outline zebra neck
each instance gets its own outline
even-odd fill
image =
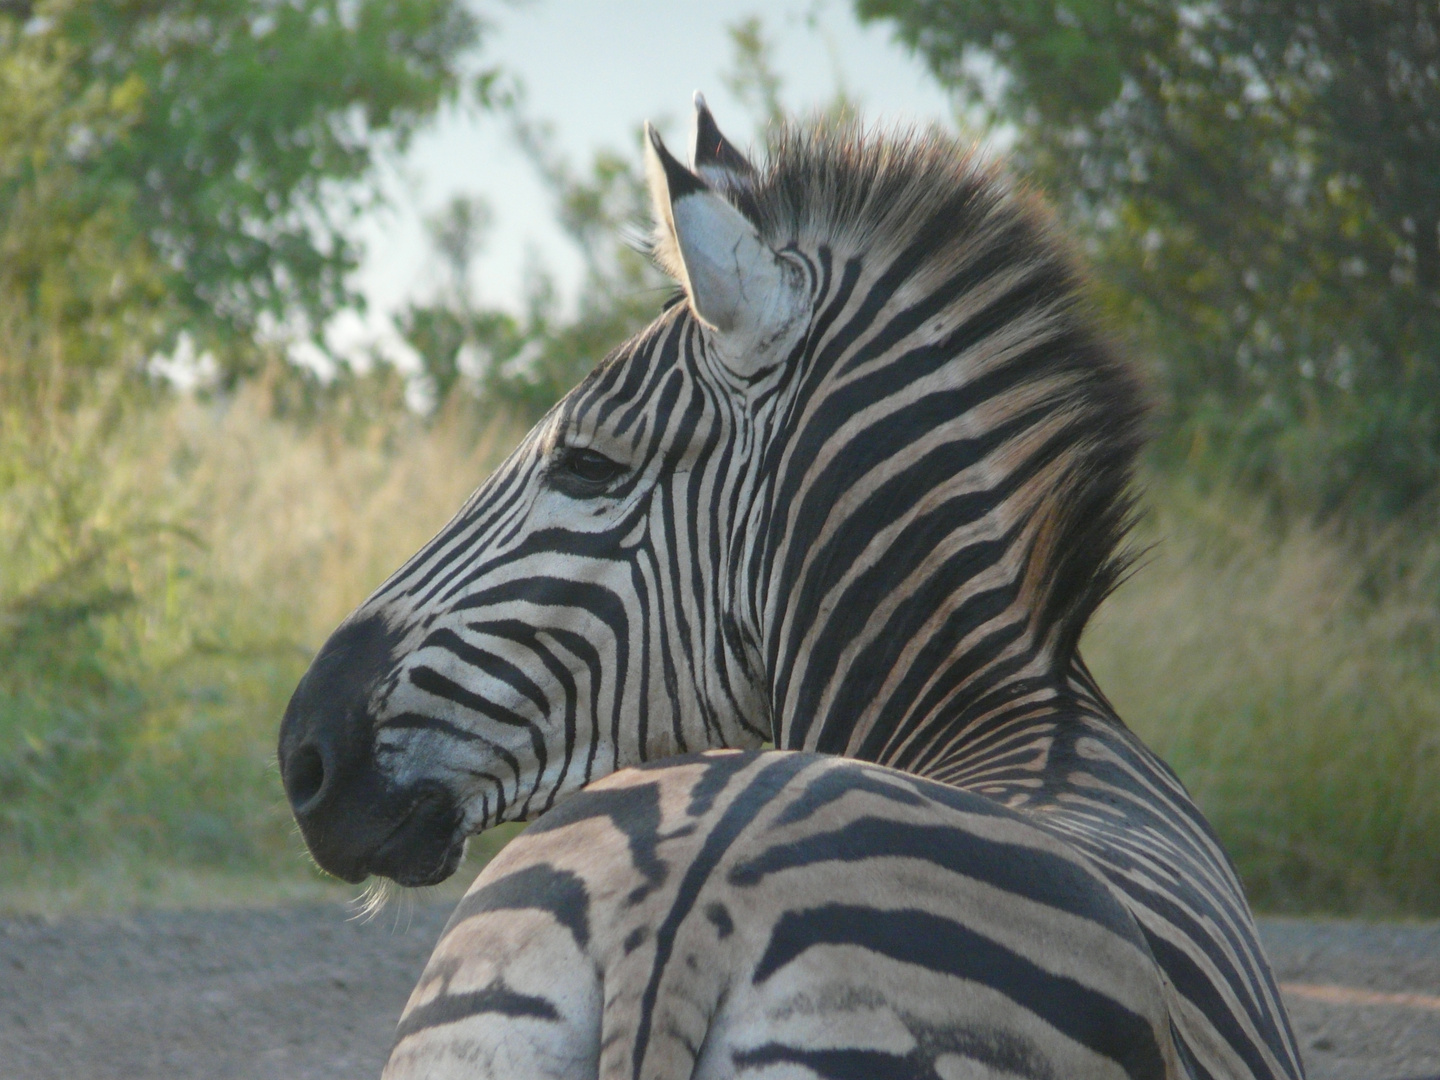
[[[987,707],[952,716],[948,724],[936,723],[926,726],[927,737],[879,762],[929,778],[1001,797],[1006,801],[1029,801],[1038,784],[1054,795],[1057,747],[1068,747],[1080,738],[1131,745],[1135,741],[1077,653],[1072,656],[1065,679],[1043,685],[1012,685],[994,697]]]
[[[854,396],[821,380],[813,389],[821,403],[791,409],[807,417],[785,440],[791,448],[763,490],[765,538],[750,566],[759,648],[777,746],[839,754],[919,772],[980,753],[998,731],[1045,716],[1061,716],[1075,699],[1076,642],[1090,613],[1126,565],[1116,550],[1128,521],[1128,442],[1112,453],[1098,448],[1093,434],[1104,402],[1085,400],[1085,377],[1048,371],[1043,362],[1015,360],[1000,382],[978,389],[964,380],[958,401],[944,379],[932,380],[876,420],[878,387]]]
[[[1067,260],[1017,204],[995,202],[977,225],[961,201],[912,234],[887,261],[821,253],[816,270],[821,311],[756,423],[763,452],[756,485],[760,510],[747,583],[778,746],[839,754],[916,770],[973,748],[987,731],[1065,707],[1073,658],[1084,623],[1128,565],[1121,545],[1130,521],[1129,476],[1140,441],[1141,397],[1131,375],[1090,322]]]
[[[776,746],[866,759],[921,774],[978,753],[1003,730],[1063,713],[1076,699],[1066,648],[1054,626],[1047,631],[1034,616],[1030,533],[1039,528],[1031,517],[998,535],[943,536],[922,546],[924,554],[911,559],[900,546],[850,559],[864,567],[841,575],[839,583],[808,584],[804,570],[817,574],[845,540],[843,535],[811,543],[790,588],[779,591],[785,602],[773,604],[768,639],[763,646]],[[820,617],[803,619],[806,611],[818,611]]]
[[[1017,748],[1070,722],[1077,714],[1077,697],[1066,679],[1028,669],[1042,664],[1026,664],[1015,655],[983,656],[967,651],[922,665],[925,647],[896,650],[900,661],[887,672],[868,668],[870,657],[853,661],[838,690],[822,693],[823,710],[809,715],[776,707],[778,746],[838,754],[953,783],[976,777],[1012,757]],[[1090,719],[1114,717],[1108,708],[1088,703],[1081,711]]]
[[[998,435],[973,438],[943,430],[937,438],[906,417],[915,446],[879,450],[859,442],[791,467],[811,482],[788,489],[783,471],[764,494],[770,541],[756,548],[750,569],[756,615],[759,668],[764,674],[776,746],[844,755],[920,773],[980,752],[997,731],[1040,717],[1061,715],[1076,695],[1071,673],[1076,640],[1093,594],[1106,586],[1116,518],[1127,509],[1114,495],[1087,523],[1101,525],[1097,537],[1075,526],[1094,505],[1076,480],[1075,456],[1064,443],[1073,417],[1058,406],[1049,414],[1031,411]]]

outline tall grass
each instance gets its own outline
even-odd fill
[[[1300,524],[1279,530],[1254,504],[1232,495],[1199,496],[1182,480],[1154,484],[1154,510],[1141,538],[1154,544],[1145,565],[1102,607],[1081,646],[1096,675],[1130,725],[1175,768],[1210,819],[1237,865],[1254,905],[1267,910],[1440,915],[1440,580],[1440,538],[1394,535],[1361,545]]]
[[[271,418],[269,388],[259,384],[219,406],[186,399],[146,405],[103,393],[88,408],[6,410],[0,452],[0,787],[0,907],[104,903],[109,892],[132,899],[167,890],[181,900],[233,889],[235,879],[271,878],[287,896],[313,880],[283,802],[273,763],[275,732],[285,702],[313,652],[340,619],[449,517],[515,438],[503,423],[480,432],[458,412],[426,428],[403,416],[342,436],[334,423],[303,428]]]
[[[326,893],[295,835],[272,761],[277,721],[309,658],[337,621],[443,524],[519,433],[511,424],[478,429],[458,411],[426,426],[392,410],[387,419],[301,424],[273,419],[271,388],[258,384],[220,405],[179,398],[141,406],[101,393],[87,408],[0,408],[0,908],[249,900]],[[1438,913],[1440,904],[1440,628],[1436,604],[1440,540],[1404,539],[1408,562],[1298,526],[1279,531],[1243,498],[1195,495],[1184,482],[1155,483],[1148,563],[1101,609],[1082,648],[1124,716],[1178,771],[1212,819],[1262,909]],[[1376,567],[1407,566],[1388,578]]]

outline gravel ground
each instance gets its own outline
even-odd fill
[[[263,910],[145,912],[126,918],[0,919],[0,1080],[263,1080],[375,1080],[384,1061],[395,1020],[450,909],[449,902],[422,905],[360,924],[340,905],[312,905]],[[1440,1078],[1440,924],[1398,925],[1267,919],[1261,927],[1288,1000],[1312,1080],[1402,1080]]]
[[[1311,1080],[1390,1080],[1394,1078],[1440,1078],[1440,924],[1389,924],[1281,919],[1261,919],[1261,931],[1276,974],[1281,983]],[[1334,987],[1344,987],[1347,993],[1335,994]]]

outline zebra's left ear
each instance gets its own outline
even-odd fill
[[[779,337],[794,320],[798,304],[798,271],[761,239],[760,234],[747,218],[671,155],[655,129],[647,124],[647,170],[657,225],[656,257],[664,269],[682,283],[695,313],[733,346],[725,351],[740,365],[766,366],[768,358],[760,354],[760,346]]]

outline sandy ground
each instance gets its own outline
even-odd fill
[[[394,1022],[451,907],[448,902],[383,913],[370,923],[355,922],[343,906],[321,905],[238,911],[147,912],[124,918],[0,919],[0,1077],[4,1080],[262,1080],[375,1080],[386,1056]],[[1440,924],[1388,925],[1268,919],[1261,924],[1278,976],[1283,981],[1312,1080],[1403,1080],[1440,1078]]]

